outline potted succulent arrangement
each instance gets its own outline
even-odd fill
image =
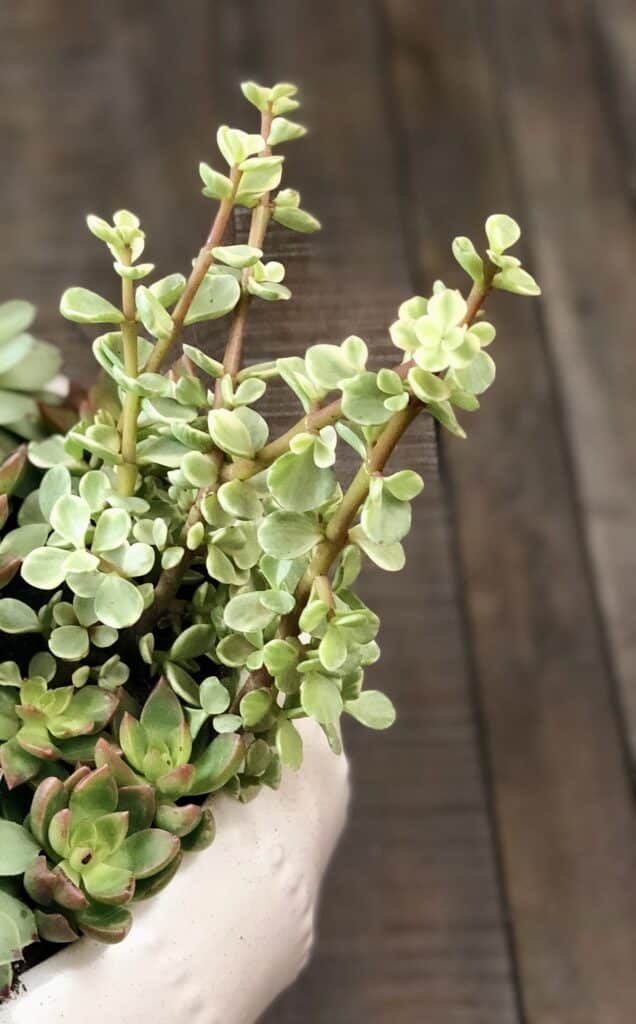
[[[27,334],[33,310],[22,302],[0,307],[0,491],[0,993],[0,1022],[139,1021],[251,1021],[296,973],[310,947],[310,917],[319,879],[342,823],[346,793],[341,754],[340,718],[345,713],[374,730],[389,727],[396,716],[390,698],[364,686],[365,671],[379,658],[378,619],[354,587],[364,558],[386,572],[402,569],[413,501],[424,485],[416,471],[386,469],[390,455],[415,417],[425,412],[457,437],[465,437],[455,411],[473,412],[496,374],[488,348],[496,333],[481,311],[491,289],[536,296],[540,288],[508,250],[519,238],[519,226],[505,214],[488,217],[484,255],[466,238],[455,238],[452,252],[473,283],[467,296],[437,281],[430,296],[404,301],[389,332],[397,351],[394,365],[370,370],[366,343],[356,336],[272,361],[242,361],[245,327],[252,303],[289,300],[282,263],[263,258],[268,223],[310,233],[321,225],[301,207],[298,191],[281,187],[283,159],[277,147],[306,134],[288,115],[298,107],[296,86],[282,82],[269,89],[247,82],[242,93],[260,112],[260,130],[252,134],[223,125],[216,135],[225,170],[200,164],[204,195],[217,202],[212,227],[189,272],[155,279],[153,264],[141,261],[146,239],[137,217],[122,209],[109,221],[89,215],[88,228],[111,254],[119,295],[110,299],[75,286],[62,295],[60,313],[76,323],[107,326],[93,343],[94,356],[111,387],[52,435],[37,427],[38,396],[58,367],[57,355]],[[289,387],[299,402],[298,423],[278,437],[255,407],[269,386]],[[228,342],[221,362],[187,341],[189,326],[228,316]],[[223,244],[236,206],[252,210],[247,244]],[[338,453],[343,445],[353,449],[360,466],[347,487],[338,481]],[[277,897],[276,872],[296,841],[296,860]],[[259,947],[259,970],[239,945],[250,933]],[[180,996],[164,1001],[163,970],[174,974]],[[25,960],[39,949],[49,958],[20,976]]]

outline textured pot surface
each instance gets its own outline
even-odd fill
[[[134,926],[126,941],[116,946],[106,946],[84,939],[24,975],[24,992],[0,1008],[0,1024],[170,1024],[252,1024],[281,990],[291,984],[307,961],[312,946],[314,914],[322,877],[344,823],[348,796],[347,759],[332,755],[321,732],[312,722],[301,723],[305,747],[305,764],[297,775],[286,770],[278,793],[266,790],[244,807],[223,796],[213,801],[218,835],[210,850],[187,856],[175,879],[157,898],[135,907]]]

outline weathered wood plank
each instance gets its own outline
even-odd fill
[[[605,113],[609,128],[622,152],[622,172],[632,203],[636,200],[636,122],[634,115],[636,100],[636,11],[632,0],[593,0],[592,9],[595,24],[596,38],[593,42],[594,48],[594,60],[598,63],[605,103]]]
[[[504,296],[493,301],[502,339],[495,344],[500,378],[470,426],[466,446],[450,440],[444,447],[453,485],[465,587],[490,758],[496,814],[527,1019],[539,1024],[627,1024],[634,1019],[636,931],[636,833],[609,672],[581,537],[558,396],[567,392],[568,425],[577,424],[579,474],[585,462],[588,501],[598,509],[618,492],[618,464],[631,458],[616,426],[634,413],[607,401],[610,391],[625,396],[633,353],[601,329],[601,304],[623,303],[626,284],[619,260],[627,245],[610,158],[598,155],[600,125],[594,116],[589,144],[580,121],[591,116],[590,82],[573,25],[580,7],[560,4],[498,3],[496,47],[490,6],[471,0],[426,5],[386,0],[394,47],[392,71],[409,158],[408,212],[413,224],[413,259],[424,287],[440,272],[450,281],[460,281],[449,252],[439,242],[459,233],[480,237],[482,217],[494,210],[510,211],[527,226],[534,250],[531,266],[545,287],[543,303]],[[633,558],[620,531],[613,531],[612,563]],[[558,385],[545,344],[542,313],[561,373]],[[625,317],[606,308],[607,321],[617,333],[624,329]],[[530,196],[527,210],[519,200],[517,172]],[[599,211],[607,213],[607,228],[590,228]],[[511,135],[517,157],[515,174],[506,145]],[[626,513],[625,489],[615,503]]]
[[[267,346],[283,353],[317,340],[338,340],[354,330],[368,337],[377,360],[388,353],[384,330],[408,287],[390,137],[382,106],[369,6],[358,0],[347,5],[284,1],[273,11],[255,3],[215,5],[189,0],[186,19],[169,3],[108,4],[51,1],[46,7],[29,0],[1,13],[3,121],[13,140],[8,189],[0,197],[0,218],[5,229],[2,261],[4,286],[25,291],[44,304],[44,324],[58,340],[73,336],[54,314],[60,288],[80,277],[87,286],[110,285],[98,246],[85,236],[80,216],[90,207],[100,211],[126,204],[140,211],[149,231],[149,257],[158,252],[161,272],[186,264],[188,251],[197,244],[206,207],[195,191],[196,159],[209,157],[213,125],[246,110],[229,92],[228,77],[297,77],[304,86],[312,137],[289,151],[290,181],[303,187],[309,208],[323,216],[327,229],[309,264],[290,262],[289,284],[298,290],[296,301],[284,309],[259,309],[250,329],[250,347],[260,357]],[[372,738],[355,729],[350,734],[356,789],[351,825],[327,885],[316,958],[301,982],[268,1017],[280,1024],[305,1019],[356,1024],[365,1019],[409,1024],[421,1015],[450,1024],[513,1024],[518,1020],[497,888],[493,850],[481,776],[444,499],[437,475],[433,433],[428,427],[412,438],[405,454],[423,468],[429,485],[418,509],[419,532],[410,541],[410,568],[401,577],[369,576],[366,596],[384,614],[385,658],[373,681],[395,695],[402,720],[391,734]],[[89,368],[79,338],[68,347],[73,365]]]
[[[624,187],[623,171],[612,126],[597,85],[595,41],[588,22],[571,3],[536,4],[530,19],[518,4],[501,8],[497,29],[504,100],[517,167],[532,213],[532,246],[545,271],[546,285],[543,305],[550,348],[558,378],[586,531],[618,680],[632,762],[636,757],[636,551],[633,539],[636,526],[636,406],[633,395],[636,372],[636,347],[630,341],[636,309],[632,280],[636,254],[633,211]]]

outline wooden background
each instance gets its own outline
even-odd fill
[[[5,0],[0,6],[0,283],[3,297],[24,296],[39,302],[41,334],[63,343],[70,372],[85,377],[90,368],[89,334],[61,321],[55,308],[65,285],[114,288],[103,252],[83,227],[83,215],[128,206],[143,216],[150,253],[162,272],[185,268],[203,236],[210,208],[198,193],[197,161],[214,161],[214,128],[220,120],[243,124],[250,116],[236,89],[242,77],[297,80],[302,86],[310,138],[289,148],[288,179],[325,223],[324,235],[308,249],[289,235],[281,239],[296,302],[260,311],[249,332],[252,358],[355,332],[367,337],[379,361],[387,350],[385,329],[402,297],[429,287],[436,276],[460,283],[448,246],[455,233],[477,236],[489,211],[510,211],[526,228],[523,257],[544,286],[542,301],[496,297],[498,383],[469,424],[469,442],[442,439],[440,470],[433,431],[424,423],[406,447],[427,478],[404,574],[369,576],[366,596],[384,616],[384,660],[373,679],[397,700],[400,724],[378,738],[350,729],[355,791],[350,826],[326,885],[316,957],[299,983],[266,1017],[268,1024],[628,1024],[636,1020],[636,856],[633,790],[636,737],[636,501],[634,285],[634,190],[636,186],[636,11],[631,0],[208,0]]]

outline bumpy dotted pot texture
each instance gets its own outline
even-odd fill
[[[309,958],[313,939],[314,916],[321,880],[344,824],[348,795],[348,771],[346,758],[333,756],[315,723],[302,723],[306,759],[299,774],[286,772],[279,792],[266,791],[245,807],[222,796],[213,802],[218,836],[210,849],[188,857],[167,889],[155,899],[135,907],[134,926],[125,943],[106,947],[84,938],[23,976],[24,989],[19,996],[0,1008],[0,1024],[141,1024],[252,1024],[278,994],[293,982]]]

